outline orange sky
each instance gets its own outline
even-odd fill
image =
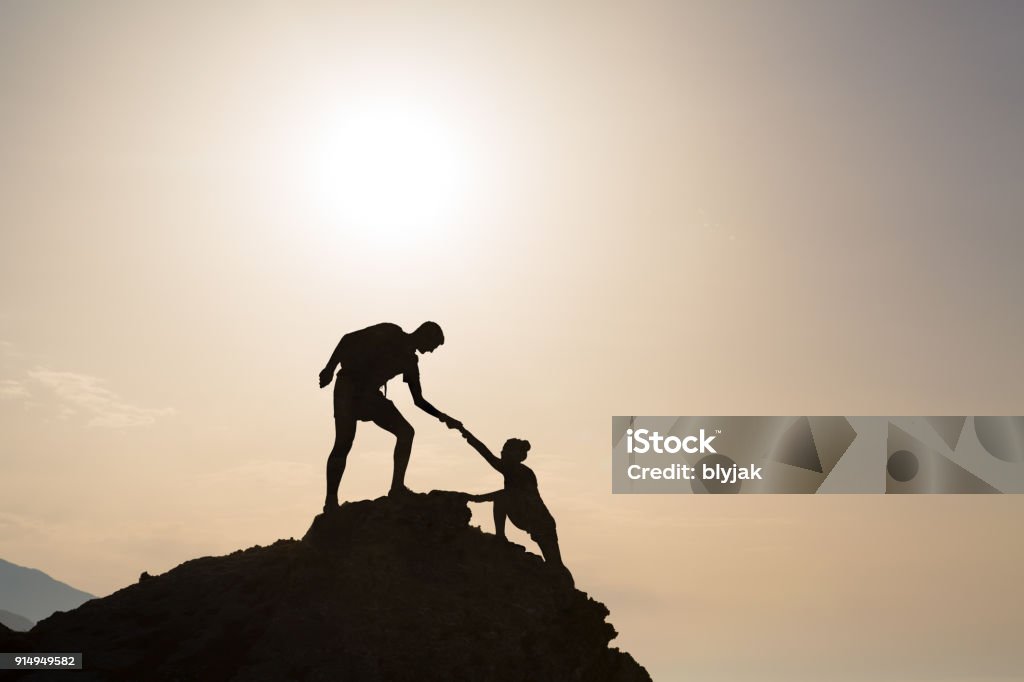
[[[532,440],[531,458],[579,585],[609,605],[623,645],[662,680],[822,679],[917,679],[1000,680],[1024,666],[1012,634],[1024,627],[1018,497],[887,499],[874,497],[709,499],[609,495],[611,414],[1023,414],[1021,230],[1024,97],[1019,81],[1021,10],[1001,5],[770,3],[581,5],[445,3],[426,9],[331,3],[134,5],[7,2],[0,10],[0,438],[0,555],[101,595],[191,558],[303,534],[322,501],[322,469],[332,438],[330,393],[316,389],[316,376],[343,332],[387,319],[410,329],[427,318],[441,322],[449,341],[421,362],[425,396],[495,445],[512,435]],[[417,412],[398,381],[388,391],[418,429],[408,483],[415,488],[494,489],[497,477],[456,435]],[[384,494],[390,475],[390,438],[361,425],[341,493],[350,499]],[[351,128],[369,146],[350,148]]]

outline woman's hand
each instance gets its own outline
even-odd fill
[[[319,384],[320,388],[324,388],[331,383],[334,377],[333,376],[334,371],[332,367],[326,367],[319,373]]]

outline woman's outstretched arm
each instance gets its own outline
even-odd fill
[[[494,501],[504,494],[504,490],[500,489],[489,493],[481,494],[469,494],[468,497],[469,501],[476,502],[481,502]]]
[[[500,472],[503,469],[501,460],[493,455],[489,449],[478,439],[463,426],[459,430],[461,434],[472,447],[494,468]]]

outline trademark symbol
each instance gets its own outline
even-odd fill
[[[722,434],[722,430],[720,429],[715,429],[715,433],[718,434]]]

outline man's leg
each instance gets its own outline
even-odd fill
[[[409,462],[414,434],[414,430],[412,426],[401,414],[392,402],[380,395],[380,399],[374,407],[372,420],[376,425],[395,435],[397,440],[394,451],[394,467],[393,478],[389,494],[395,494],[408,491],[404,483],[404,479]]]
[[[338,489],[346,466],[347,458],[353,442],[356,429],[356,421],[354,417],[347,416],[335,419],[336,437],[334,445],[327,461],[326,476],[327,485],[324,511],[329,511],[338,506]]]
[[[351,393],[346,386],[336,385],[334,399],[334,416],[336,435],[335,442],[327,461],[326,474],[326,492],[324,508],[325,512],[338,508],[338,489],[346,466],[347,458],[353,442],[357,424]]]

